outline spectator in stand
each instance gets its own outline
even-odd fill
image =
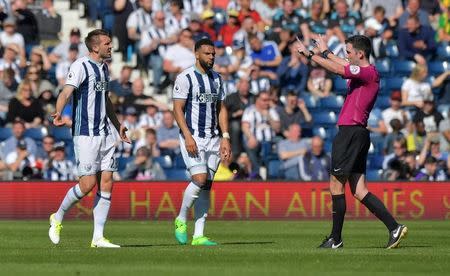
[[[255,103],[245,109],[242,119],[242,131],[244,135],[244,146],[252,164],[252,168],[253,172],[258,173],[261,165],[260,150],[261,152],[261,144],[266,143],[270,144],[274,142],[273,139],[276,133],[279,133],[280,129],[280,119],[278,114],[274,108],[270,108],[270,98],[268,92],[262,92],[257,95]]]
[[[383,7],[386,12],[386,17],[389,21],[391,26],[395,26],[397,22],[399,17],[401,16],[404,11],[402,0],[392,0],[388,1],[382,0],[371,0],[369,1],[363,1],[363,4],[366,4],[367,10],[370,14],[372,12],[375,7],[379,6]],[[363,17],[368,17],[368,15],[363,15]]]
[[[207,9],[201,14],[201,18],[203,22],[203,31],[207,33],[208,33],[210,39],[214,41],[218,40],[217,39],[218,33],[217,29],[215,25],[215,14],[212,10],[208,9]]]
[[[195,56],[193,50],[194,42],[192,36],[192,32],[188,29],[184,29],[180,32],[178,43],[175,44],[168,47],[164,57],[163,66],[164,71],[170,74],[171,80],[174,80],[177,74],[181,73],[184,70],[191,66],[195,63]]]
[[[261,41],[257,35],[251,34],[248,38],[250,45],[251,49],[250,56],[252,57],[254,65],[259,66],[262,72],[275,73],[279,64],[281,63],[282,57],[278,50],[277,45],[272,41]],[[272,79],[276,78],[276,74],[273,74],[273,76],[267,76]]]
[[[232,67],[232,56],[227,53],[226,51],[224,42],[219,40],[214,42],[215,50],[215,60],[213,69],[221,75],[223,81],[229,81],[234,77],[230,74],[234,73],[231,67]]]
[[[398,23],[398,28],[402,28],[407,24],[407,20],[412,16],[416,17],[421,26],[430,26],[429,15],[427,11],[423,9],[420,8],[421,4],[421,0],[408,0],[405,10],[399,18]],[[425,0],[428,1],[430,0]]]
[[[57,96],[57,93],[55,93],[55,87],[48,80],[44,79],[43,78],[38,66],[33,65],[29,65],[31,66],[28,66],[27,71],[25,76],[25,80],[28,80],[30,83],[32,91],[32,96],[35,98],[39,98],[42,94],[43,92],[48,91],[52,94],[51,95]]]
[[[52,51],[49,56],[50,61],[53,63],[57,63],[61,61],[69,60],[69,48],[73,45],[77,45],[78,47],[78,57],[86,56],[88,54],[88,50],[85,44],[81,39],[81,34],[79,29],[77,28],[72,28],[70,32],[69,39],[68,41],[63,41],[56,46]]]
[[[311,62],[309,68],[309,76],[307,82],[307,87],[309,92],[316,98],[322,98],[327,97],[331,95],[332,83],[329,72],[322,67],[317,65],[315,62]]]
[[[153,159],[151,155],[151,151],[146,147],[142,147],[137,150],[134,161],[127,164],[122,178],[128,180],[165,180],[166,176],[164,172],[159,163],[153,161]]]
[[[240,22],[243,22],[244,18],[248,16],[252,17],[252,18],[256,24],[256,26],[258,31],[264,31],[265,24],[264,23],[261,19],[261,18],[258,12],[253,9],[252,8],[252,0],[241,0],[240,3],[240,7],[239,14],[238,18]]]
[[[266,26],[271,26],[273,25],[272,20],[278,10],[280,6],[280,1],[278,0],[262,0],[256,2],[258,3],[254,5],[255,11],[257,11],[260,15],[261,19],[265,25]]]
[[[55,73],[58,84],[58,87],[62,88],[65,84],[67,76],[69,72],[70,65],[77,59],[78,55],[78,45],[76,44],[71,44],[69,48],[68,56],[67,60],[63,60],[61,59],[56,65]],[[110,81],[109,87],[111,91],[114,86],[112,86]]]
[[[428,133],[434,133],[439,132],[439,126],[440,122],[444,119],[442,115],[439,111],[436,110],[433,95],[431,94],[424,98],[424,104],[422,108],[417,111],[413,117],[413,121],[423,121],[425,126],[425,131]]]
[[[55,9],[53,4],[54,0],[43,0],[41,3],[41,9],[36,9],[35,16],[37,21],[39,33],[40,43],[45,49],[55,47],[60,42],[59,35],[61,31],[62,25],[62,20],[61,15],[57,13]]]
[[[392,165],[396,163],[393,162],[402,162],[404,159],[406,155],[407,151],[407,143],[405,138],[403,137],[398,137],[397,139],[393,140],[393,146],[392,146],[394,150],[391,154],[385,156],[383,162],[382,166],[383,170],[393,169]]]
[[[36,46],[31,49],[29,66],[36,66],[39,71],[41,77],[43,78],[47,78],[47,74],[50,69],[51,69],[52,65],[50,61],[46,51],[44,50],[42,46]]]
[[[7,45],[11,43],[13,43],[17,45],[21,48],[21,50],[25,51],[25,43],[24,38],[21,34],[16,31],[16,21],[13,17],[9,17],[4,20],[3,25],[3,31],[0,32],[0,41],[1,45]]]
[[[441,9],[440,0],[424,0],[420,1],[420,9],[426,11],[429,15],[429,20],[431,24],[432,25],[438,21],[439,15],[440,15],[442,11]]]
[[[151,128],[147,128],[145,132],[145,136],[139,140],[136,144],[136,145],[135,149],[139,149],[142,147],[146,147],[150,150],[152,158],[153,157],[159,157],[161,154],[157,144],[156,130]]]
[[[187,29],[191,31],[193,41],[197,41],[205,37],[209,38],[209,34],[203,30],[202,21],[198,15],[195,14],[191,16],[191,20]]]
[[[148,31],[152,24],[152,16],[151,18],[152,10],[152,0],[139,0],[139,8],[132,12],[129,16],[126,23],[128,38],[134,42],[138,42],[141,38],[141,34]]]
[[[65,142],[59,142],[54,145],[54,148],[52,156],[45,165],[43,175],[45,180],[50,181],[70,181],[76,179],[76,166],[72,161],[67,159],[65,151]]]
[[[181,0],[171,0],[170,3],[170,10],[168,14],[167,15],[165,25],[170,29],[170,33],[173,34],[177,34],[183,29],[188,28],[190,20],[190,18],[183,8],[183,1]]]
[[[124,126],[128,129],[128,134],[127,134],[130,138],[131,141],[135,141],[139,139],[140,137],[140,129],[138,123],[138,113],[136,109],[132,106],[130,106],[126,108],[123,121]]]
[[[163,114],[162,113],[159,109],[157,105],[153,104],[149,104],[146,108],[146,112],[140,115],[139,120],[139,128],[144,129],[152,128],[153,129],[157,129],[161,126]],[[163,108],[162,110],[167,110],[167,108]]]
[[[40,160],[44,163],[46,163],[49,159],[53,157],[53,152],[55,141],[54,137],[50,135],[46,135],[48,136],[43,137],[42,142],[42,147],[39,147],[36,156],[36,158]]]
[[[163,75],[163,57],[166,53],[167,47],[176,42],[177,39],[176,34],[172,34],[169,28],[165,24],[165,13],[162,11],[158,11],[153,14],[153,23],[147,31],[141,33],[140,47],[140,53],[147,62],[149,66],[148,69],[151,69],[153,73],[153,86],[157,94],[163,94],[163,87],[161,79]]]
[[[17,87],[17,83],[15,81],[14,76],[14,72],[12,69],[8,68],[3,72],[3,76],[1,80],[0,78],[0,124],[2,125],[5,123],[6,115],[8,111],[8,106],[10,101],[14,96]]]
[[[249,36],[251,35],[255,35],[260,39],[264,39],[264,34],[258,31],[257,27],[256,27],[254,19],[250,16],[246,16],[243,20],[243,22],[241,19],[241,28],[234,34],[233,39],[233,45],[237,47],[244,47],[247,54],[252,52],[249,41]]]
[[[327,41],[330,46],[334,42],[338,40],[336,39],[330,40],[334,33],[330,26],[330,21],[326,15],[326,10],[324,9],[324,5],[323,1],[319,0],[313,0],[308,14],[303,22],[300,27],[304,42],[305,45],[311,45],[311,39],[317,39],[319,34],[320,35],[324,36],[324,40]],[[334,47],[329,49],[333,52]]]
[[[269,92],[271,87],[271,80],[275,81],[276,77],[275,73],[269,72],[265,72],[261,71],[260,67],[255,65],[253,65],[250,69],[249,81],[250,87],[250,93],[256,96],[257,95],[262,92]]]
[[[252,167],[252,164],[247,154],[248,153],[242,152],[236,159],[236,163],[238,164],[238,168],[235,169],[236,172],[234,173],[235,175],[234,180],[252,180],[261,179],[261,177],[259,174],[259,172],[255,172]]]
[[[305,140],[301,138],[301,128],[299,124],[294,123],[289,126],[286,132],[286,138],[278,142],[278,147],[277,145],[279,159],[283,162],[281,166],[283,170],[284,178],[288,180],[296,180],[300,179],[300,165],[301,157],[308,151],[309,145]]]
[[[238,18],[238,12],[235,10],[228,10],[228,19],[226,24],[222,26],[219,32],[218,39],[224,42],[225,46],[232,46],[233,44],[233,38],[235,33],[238,32],[240,28],[240,24]]]
[[[407,151],[412,152],[419,153],[422,148],[423,148],[425,140],[427,134],[425,129],[425,125],[423,121],[417,120],[419,121],[413,121],[412,127],[412,131],[408,134],[406,138],[407,140]]]
[[[179,137],[180,131],[179,127],[175,125],[174,117],[171,111],[166,110],[163,114],[163,118],[162,125],[156,130],[157,136],[157,143],[160,150],[162,156],[168,155],[174,160],[175,156],[180,154],[180,150]]]
[[[364,29],[363,21],[359,13],[350,9],[349,8],[346,0],[336,0],[335,3],[335,11],[331,14],[330,19],[330,28],[332,28],[334,33],[338,38],[341,43],[345,43],[346,38],[356,34],[362,33]]]
[[[433,156],[428,156],[425,161],[424,168],[422,168],[415,178],[416,181],[446,181],[447,177],[444,171],[443,170],[438,168],[437,161]]]
[[[110,92],[114,93],[116,95],[123,100],[125,96],[132,94],[132,84],[130,80],[133,69],[132,67],[127,65],[123,65],[121,69],[120,75],[119,78],[113,80],[109,82],[109,86]]]
[[[331,160],[330,156],[324,151],[323,147],[324,143],[321,137],[316,136],[311,139],[311,147],[305,154],[300,157],[299,165],[300,179],[304,181],[329,181],[329,175]]]
[[[34,46],[39,44],[39,39],[38,24],[34,13],[27,7],[29,3],[25,0],[15,0],[11,2],[11,7],[13,15],[16,19],[17,28],[17,32],[23,36],[25,43],[26,47],[29,47],[29,49]]]
[[[439,127],[440,137],[441,151],[446,151],[450,152],[450,110],[447,110],[447,118],[446,118],[440,122]],[[450,169],[449,172],[450,174]]]
[[[398,40],[399,55],[402,58],[413,60],[420,64],[424,64],[433,57],[436,49],[435,37],[435,31],[429,26],[421,25],[421,24],[417,15],[412,15],[408,17],[405,25],[401,26],[402,29],[399,31]]]
[[[253,101],[253,95],[249,93],[249,83],[248,79],[244,78],[239,78],[237,85],[237,92],[230,94],[225,98],[224,103],[228,111],[229,130],[232,143],[231,144],[233,155],[236,159],[243,150],[242,143],[237,141],[241,141],[242,134],[241,127],[241,121],[245,108],[250,105]]]
[[[26,137],[24,137],[25,129],[25,123],[22,119],[17,119],[13,121],[12,126],[12,130],[13,136],[12,136],[4,141],[4,144],[1,150],[2,150],[2,156],[5,157],[10,153],[16,150],[17,146],[19,140],[23,140],[26,144],[26,148],[28,152],[35,156],[37,153],[37,146],[35,142],[32,138]]]
[[[437,89],[439,91],[437,95],[438,97],[438,103],[441,104],[448,104],[450,101],[450,70],[444,72],[438,76],[437,76],[433,82],[432,87],[433,89]]]
[[[392,41],[394,34],[394,26],[391,25],[389,21],[385,16],[386,12],[383,6],[376,6],[373,12],[373,16],[365,20],[364,24],[365,28],[365,35],[372,39],[373,50],[373,54],[375,58],[381,58],[386,56],[386,46],[388,42]]]
[[[144,83],[142,79],[143,78],[137,78],[132,82],[132,86],[131,89],[132,93],[125,96],[123,103],[123,108],[125,109],[128,107],[132,106],[136,109],[138,114],[141,114],[144,110],[145,112],[146,107],[141,101],[145,100],[150,98],[150,97],[143,94],[144,92]]]
[[[295,91],[289,91],[286,97],[286,102],[284,107],[280,106],[277,107],[277,111],[279,115],[281,124],[281,134],[287,139],[289,128],[292,124],[296,124],[300,125],[304,123],[312,123],[312,117],[307,108],[303,99],[299,98]]]
[[[16,150],[12,151],[6,156],[5,161],[7,168],[11,171],[13,175],[13,179],[21,179],[26,180],[32,178],[35,173],[33,169],[36,165],[36,160],[34,155],[27,150],[28,145],[25,140],[18,140]]]
[[[14,77],[16,82],[19,83],[22,81],[20,73],[22,69],[26,67],[26,63],[25,52],[17,44],[12,43],[5,46],[5,48],[2,59],[0,59],[0,76],[1,78],[5,69],[10,68],[14,71]]]
[[[393,141],[397,140],[399,138],[404,137],[404,135],[402,131],[404,127],[404,126],[401,121],[397,118],[393,118],[388,125],[390,126],[391,131],[387,133],[387,134],[384,139],[383,147],[383,151],[384,155],[388,155],[394,152],[393,143]]]
[[[426,65],[417,64],[412,71],[410,77],[404,81],[401,88],[402,98],[402,106],[420,108],[422,108],[424,104],[424,99],[432,95],[431,86],[428,82],[425,81],[428,74],[428,70]]]
[[[282,8],[277,11],[273,18],[272,23],[272,28],[275,33],[280,33],[283,29],[287,28],[291,30],[292,32],[297,33],[300,31],[299,26],[303,23],[304,17],[307,14],[302,14],[302,10],[296,8],[293,0],[282,0]]]
[[[438,133],[431,133],[427,135],[424,143],[424,147],[421,149],[419,157],[417,161],[419,166],[424,166],[426,160],[430,155],[436,159],[438,168],[446,172],[449,168],[449,164],[450,158],[449,152],[440,150],[440,138]]]
[[[308,81],[308,77],[309,70],[307,64],[307,59],[302,55],[298,55],[298,54],[293,42],[289,45],[289,49],[291,54],[283,59],[277,69],[277,74],[279,81],[279,86],[281,91],[281,95],[286,95],[290,91],[295,91],[298,95],[302,92],[306,90],[306,86]]]
[[[382,111],[381,115],[382,119],[382,124],[384,125],[381,127],[386,129],[386,133],[392,133],[393,129],[391,125],[392,120],[395,119],[399,120],[399,123],[404,126],[408,123],[408,117],[406,112],[401,108],[402,96],[401,92],[397,90],[391,93],[390,100],[390,107]]]
[[[138,6],[135,1],[131,0],[114,0],[114,16],[113,35],[117,38],[118,42],[118,46],[117,50],[122,54],[122,61],[127,61],[128,59],[127,51],[129,46],[131,49],[132,41],[128,37],[127,28],[126,23],[129,16],[132,12],[138,9]]]
[[[445,8],[443,12],[439,15],[438,28],[437,26],[438,41],[441,42],[449,43],[450,41],[450,4],[449,6]]]
[[[44,111],[39,101],[32,96],[31,81],[25,80],[19,85],[16,97],[11,99],[9,103],[8,109],[7,120],[9,122],[14,122],[18,118],[24,121],[27,128],[34,127],[38,127],[42,125],[44,117]]]
[[[291,52],[290,47],[294,40],[295,39],[294,34],[295,33],[290,30],[286,28],[281,30],[279,34],[279,38],[276,40],[278,45],[278,49],[283,58],[287,57],[291,55]]]

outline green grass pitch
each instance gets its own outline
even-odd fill
[[[124,275],[128,276],[141,275],[336,275],[356,274],[361,275],[448,275],[450,268],[450,251],[449,247],[450,221],[411,221],[406,223],[409,228],[408,236],[399,249],[387,250],[383,248],[387,241],[387,231],[379,221],[347,221],[344,226],[344,249],[335,251],[316,249],[318,245],[330,229],[330,222],[314,221],[209,221],[206,228],[208,236],[222,244],[216,247],[197,247],[177,245],[173,237],[173,222],[111,221],[106,225],[106,235],[113,241],[124,246],[119,249],[89,249],[92,227],[92,221],[65,221],[60,244],[56,246],[52,245],[47,236],[48,226],[47,221],[0,221],[0,275]],[[192,232],[192,222],[188,229]]]

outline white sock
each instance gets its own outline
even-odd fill
[[[193,238],[203,237],[204,233],[204,229],[207,215],[210,205],[210,190],[201,190],[198,198],[195,202],[194,210],[195,218],[195,228]]]
[[[79,184],[77,184],[71,188],[67,191],[66,195],[61,203],[60,207],[59,208],[55,214],[55,219],[60,222],[62,222],[64,217],[65,213],[68,212],[73,205],[85,196],[81,191]]]
[[[178,218],[179,219],[185,222],[187,221],[187,217],[189,209],[191,208],[196,199],[197,199],[200,192],[201,188],[192,182],[190,182],[186,189],[184,193],[183,199]]]
[[[102,191],[101,190],[100,195],[97,193],[94,205],[93,215],[94,219],[94,230],[93,239],[94,241],[103,238],[103,232],[109,211],[111,203],[111,193]]]

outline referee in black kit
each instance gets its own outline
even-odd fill
[[[406,226],[398,223],[392,216],[381,201],[374,195],[368,191],[365,177],[367,156],[370,145],[370,134],[366,127],[368,118],[377,97],[380,79],[377,71],[374,65],[370,64],[369,57],[372,50],[370,39],[362,35],[356,35],[346,39],[346,46],[347,60],[338,57],[328,50],[326,44],[321,36],[315,42],[315,48],[309,52],[299,39],[297,43],[298,52],[328,70],[348,80],[348,91],[338,121],[339,130],[333,142],[330,187],[332,198],[332,214],[333,224],[331,233],[318,248],[326,248],[335,249],[344,247],[341,235],[346,210],[345,191],[344,185],[348,181],[353,195],[363,204],[379,219],[385,224],[389,231],[389,240],[386,248],[390,249],[398,247],[401,240],[405,238],[408,230]]]

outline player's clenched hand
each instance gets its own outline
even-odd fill
[[[130,138],[127,136],[126,131],[128,131],[128,129],[123,125],[120,126],[119,134],[122,141],[127,143],[130,144],[131,144]]]
[[[60,126],[66,125],[65,124],[65,123],[62,119],[61,114],[59,112],[56,112],[50,116],[53,118],[53,123],[54,125],[59,127]]]
[[[222,161],[226,161],[230,160],[231,156],[231,149],[230,140],[228,139],[223,138],[221,141],[220,146],[220,153],[221,159]]]
[[[195,141],[191,135],[185,137],[185,146],[187,151],[189,155],[193,157],[197,157],[198,155],[198,149]]]

